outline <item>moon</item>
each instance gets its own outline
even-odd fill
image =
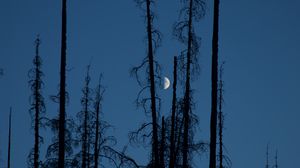
[[[164,77],[164,86],[163,87],[165,90],[169,88],[170,84],[170,80],[166,77]]]

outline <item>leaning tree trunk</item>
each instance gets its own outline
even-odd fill
[[[211,109],[210,130],[210,151],[209,168],[216,168],[216,149],[217,129],[217,102],[218,96],[217,98],[218,82],[218,41],[219,21],[219,0],[215,0],[214,3],[214,12],[213,29],[212,50],[212,73],[211,80],[212,84],[211,101]]]
[[[189,141],[188,136],[189,138],[189,133],[190,107],[191,102],[190,101],[190,71],[191,63],[192,36],[192,30],[193,4],[193,0],[190,0],[189,8],[190,10],[189,11],[188,30],[188,40],[187,59],[186,78],[185,90],[184,103],[184,128],[183,147],[183,168],[188,168],[188,159],[189,147],[188,145]]]
[[[151,102],[152,122],[153,129],[152,146],[152,152],[154,156],[154,166],[155,168],[159,167],[158,140],[157,126],[156,101],[155,87],[154,70],[154,62],[152,38],[152,26],[151,22],[152,18],[151,19],[150,4],[150,0],[148,0],[146,1],[147,9],[147,26],[148,46],[148,56],[149,68],[150,88]]]
[[[67,32],[67,0],[62,0],[62,22],[61,43],[61,57],[60,78],[60,94],[59,98],[60,98],[59,104],[60,102],[59,121],[59,140],[58,167],[60,168],[64,168],[65,156],[65,123],[66,113],[65,109],[66,99],[66,52],[67,44],[66,40]]]
[[[177,78],[177,58],[178,57],[174,56],[174,62],[173,79],[173,90],[172,107],[171,124],[171,128],[170,145],[169,163],[169,168],[174,168],[175,162],[175,124],[176,106],[176,96]]]

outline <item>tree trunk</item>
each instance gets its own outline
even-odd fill
[[[64,168],[65,156],[65,123],[66,113],[65,109],[66,99],[66,54],[67,44],[66,40],[67,32],[67,0],[62,0],[62,22],[61,43],[61,57],[60,78],[60,94],[59,98],[60,98],[59,104],[60,102],[59,121],[59,147],[58,166],[60,168]]]
[[[165,120],[163,116],[162,118],[162,123],[161,127],[162,125],[161,134],[161,142],[160,146],[161,144],[160,149],[160,168],[165,168],[165,163],[164,165],[165,161],[163,160],[165,160],[164,156],[165,148]]]
[[[218,41],[219,21],[219,0],[215,0],[214,3],[214,12],[213,29],[212,50],[212,73],[211,80],[212,84],[211,103],[211,110],[210,129],[210,151],[209,168],[216,168],[216,149],[217,129],[217,100],[218,80]]]
[[[158,135],[157,130],[156,103],[155,85],[154,72],[154,64],[152,38],[152,28],[150,8],[150,0],[148,0],[146,1],[147,9],[147,25],[148,45],[148,55],[149,67],[150,87],[151,102],[152,120],[153,131],[152,144],[152,152],[154,156],[154,167],[157,168],[159,167],[158,145]]]
[[[177,58],[178,57],[174,56],[174,62],[173,79],[173,90],[172,107],[171,124],[171,128],[170,145],[170,153],[169,158],[170,156],[169,163],[169,168],[174,168],[175,164],[175,124],[176,106],[176,96],[177,78]]]
[[[99,155],[99,151],[98,147],[99,143],[99,130],[100,124],[99,126],[100,118],[99,120],[100,111],[101,91],[100,81],[99,79],[99,83],[96,94],[96,104],[95,108],[96,114],[96,130],[94,146],[94,156],[95,164],[95,168],[98,168]]]
[[[183,147],[183,168],[188,168],[189,163],[188,162],[188,158],[189,148],[188,144],[189,140],[189,128],[190,102],[190,73],[191,61],[191,57],[192,37],[192,28],[193,4],[193,0],[190,0],[189,9],[188,31],[188,40],[187,59],[186,78],[185,94],[184,99],[184,128]]]
[[[40,65],[38,61],[39,53],[39,49],[40,41],[38,38],[36,41],[36,55],[35,59],[36,63],[35,74],[36,72],[35,81],[35,122],[34,129],[35,133],[34,138],[35,138],[34,149],[34,168],[38,168],[39,166],[39,130],[39,126],[40,120],[39,122],[40,116],[39,117],[40,112],[39,107],[40,105],[39,88],[41,84],[40,83],[40,69],[39,67]]]

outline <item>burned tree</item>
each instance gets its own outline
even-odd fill
[[[154,55],[156,49],[160,44],[161,38],[159,31],[154,28],[153,23],[154,17],[154,13],[151,8],[154,1],[148,0],[136,0],[137,4],[145,11],[147,39],[147,57],[143,60],[142,64],[132,69],[132,74],[136,77],[139,84],[142,88],[138,95],[137,102],[138,105],[143,107],[146,113],[150,113],[152,118],[152,122],[143,124],[138,131],[134,134],[138,136],[139,132],[144,131],[147,127],[152,126],[151,131],[151,140],[152,150],[151,155],[150,167],[160,167],[159,160],[158,134],[158,121],[157,117],[159,108],[157,102],[159,103],[159,99],[156,92],[156,86],[159,81],[160,83],[160,69],[158,64],[155,60]],[[147,77],[145,81],[140,81],[139,74],[142,69],[145,70]],[[150,97],[147,96],[143,97],[146,91],[149,91]],[[151,110],[149,112],[147,105],[149,105]]]
[[[89,70],[90,72],[90,66],[88,66],[86,76],[84,82],[84,86],[82,90],[83,96],[81,99],[82,110],[77,114],[77,118],[79,121],[79,125],[77,129],[77,133],[79,138],[79,142],[81,145],[81,149],[78,155],[78,162],[82,163],[81,164],[81,167],[84,168],[90,167],[91,163],[91,157],[92,155],[90,149],[91,151],[91,144],[93,143],[92,124],[95,114],[94,116],[94,111],[92,111],[90,106],[92,105],[92,97],[91,99],[92,90],[89,86],[91,78],[90,77]]]
[[[220,66],[219,70],[219,74],[218,91],[218,136],[219,144],[218,142],[219,150],[217,157],[219,162],[218,165],[219,168],[230,168],[232,164],[230,159],[227,154],[226,156],[225,154],[223,138],[224,124],[224,114],[223,109],[224,95],[223,97],[224,87],[223,74],[224,70],[223,67],[224,63]]]
[[[101,123],[100,122],[100,114],[102,107],[102,103],[104,91],[104,89],[102,89],[101,82],[101,77],[100,75],[99,83],[96,89],[96,95],[94,104],[95,114],[96,112],[95,129],[95,134],[94,151],[94,156],[95,168],[98,168],[99,162],[99,155],[100,151],[99,146],[100,145],[99,140],[99,139],[104,136],[101,135],[102,131],[100,133],[101,128],[100,127]]]
[[[210,151],[209,168],[216,168],[216,151],[217,131],[217,111],[218,87],[218,53],[219,23],[219,0],[214,0],[214,8],[213,29],[212,50],[212,68],[211,81],[212,85],[211,96],[211,109],[210,130]]]
[[[31,126],[34,130],[34,147],[32,151],[30,153],[28,157],[28,166],[31,167],[37,168],[41,167],[40,154],[40,145],[43,141],[43,139],[40,134],[40,129],[43,125],[42,121],[44,117],[45,113],[45,106],[44,99],[42,95],[42,89],[44,84],[42,81],[43,73],[41,69],[42,64],[42,60],[39,54],[39,53],[40,40],[38,36],[35,42],[36,47],[35,48],[35,56],[33,60],[34,67],[29,71],[28,75],[30,79],[28,83],[32,92],[32,94],[30,97],[30,102],[31,106],[29,110],[30,116],[31,114],[32,122]]]
[[[67,0],[62,0],[62,18],[61,43],[61,58],[60,77],[60,81],[59,102],[59,120],[58,141],[58,167],[60,168],[64,168],[65,166],[65,151],[66,147],[65,144],[66,138],[65,140],[66,133],[65,129],[66,121],[66,112],[65,108],[66,104],[66,60],[67,40],[66,41],[67,33]]]
[[[176,96],[177,82],[177,58],[178,57],[174,56],[174,61],[173,78],[173,83],[172,106],[171,123],[171,127],[170,132],[171,130],[170,137],[170,146],[169,163],[169,168],[174,168],[175,164],[175,156],[176,158],[175,151],[175,124],[176,112],[177,100]]]
[[[199,40],[196,35],[194,29],[194,22],[200,20],[204,15],[204,9],[205,3],[201,0],[187,0],[183,2],[183,7],[180,12],[182,20],[175,24],[174,31],[175,36],[177,37],[179,41],[186,45],[187,45],[187,49],[182,52],[180,58],[181,62],[181,66],[180,70],[181,70],[185,78],[184,80],[185,86],[183,102],[183,133],[182,156],[182,167],[186,168],[190,167],[189,160],[190,155],[191,151],[191,144],[193,141],[192,125],[191,127],[193,113],[191,108],[193,104],[190,85],[191,81],[191,76],[196,73],[199,68],[198,62],[197,60],[197,56],[199,52]]]

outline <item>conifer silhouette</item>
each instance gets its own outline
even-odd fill
[[[29,110],[32,120],[32,127],[34,130],[34,147],[32,151],[30,153],[28,157],[28,166],[30,167],[37,168],[41,167],[40,154],[40,146],[42,142],[43,144],[43,139],[40,134],[40,127],[44,126],[43,120],[45,116],[45,106],[44,99],[42,93],[42,89],[44,85],[42,78],[44,75],[41,69],[42,64],[42,60],[39,54],[40,39],[38,36],[35,42],[36,47],[35,48],[35,56],[33,60],[34,67],[29,71],[28,75],[30,79],[28,83],[32,92],[32,94],[30,97],[30,101],[31,107]]]

